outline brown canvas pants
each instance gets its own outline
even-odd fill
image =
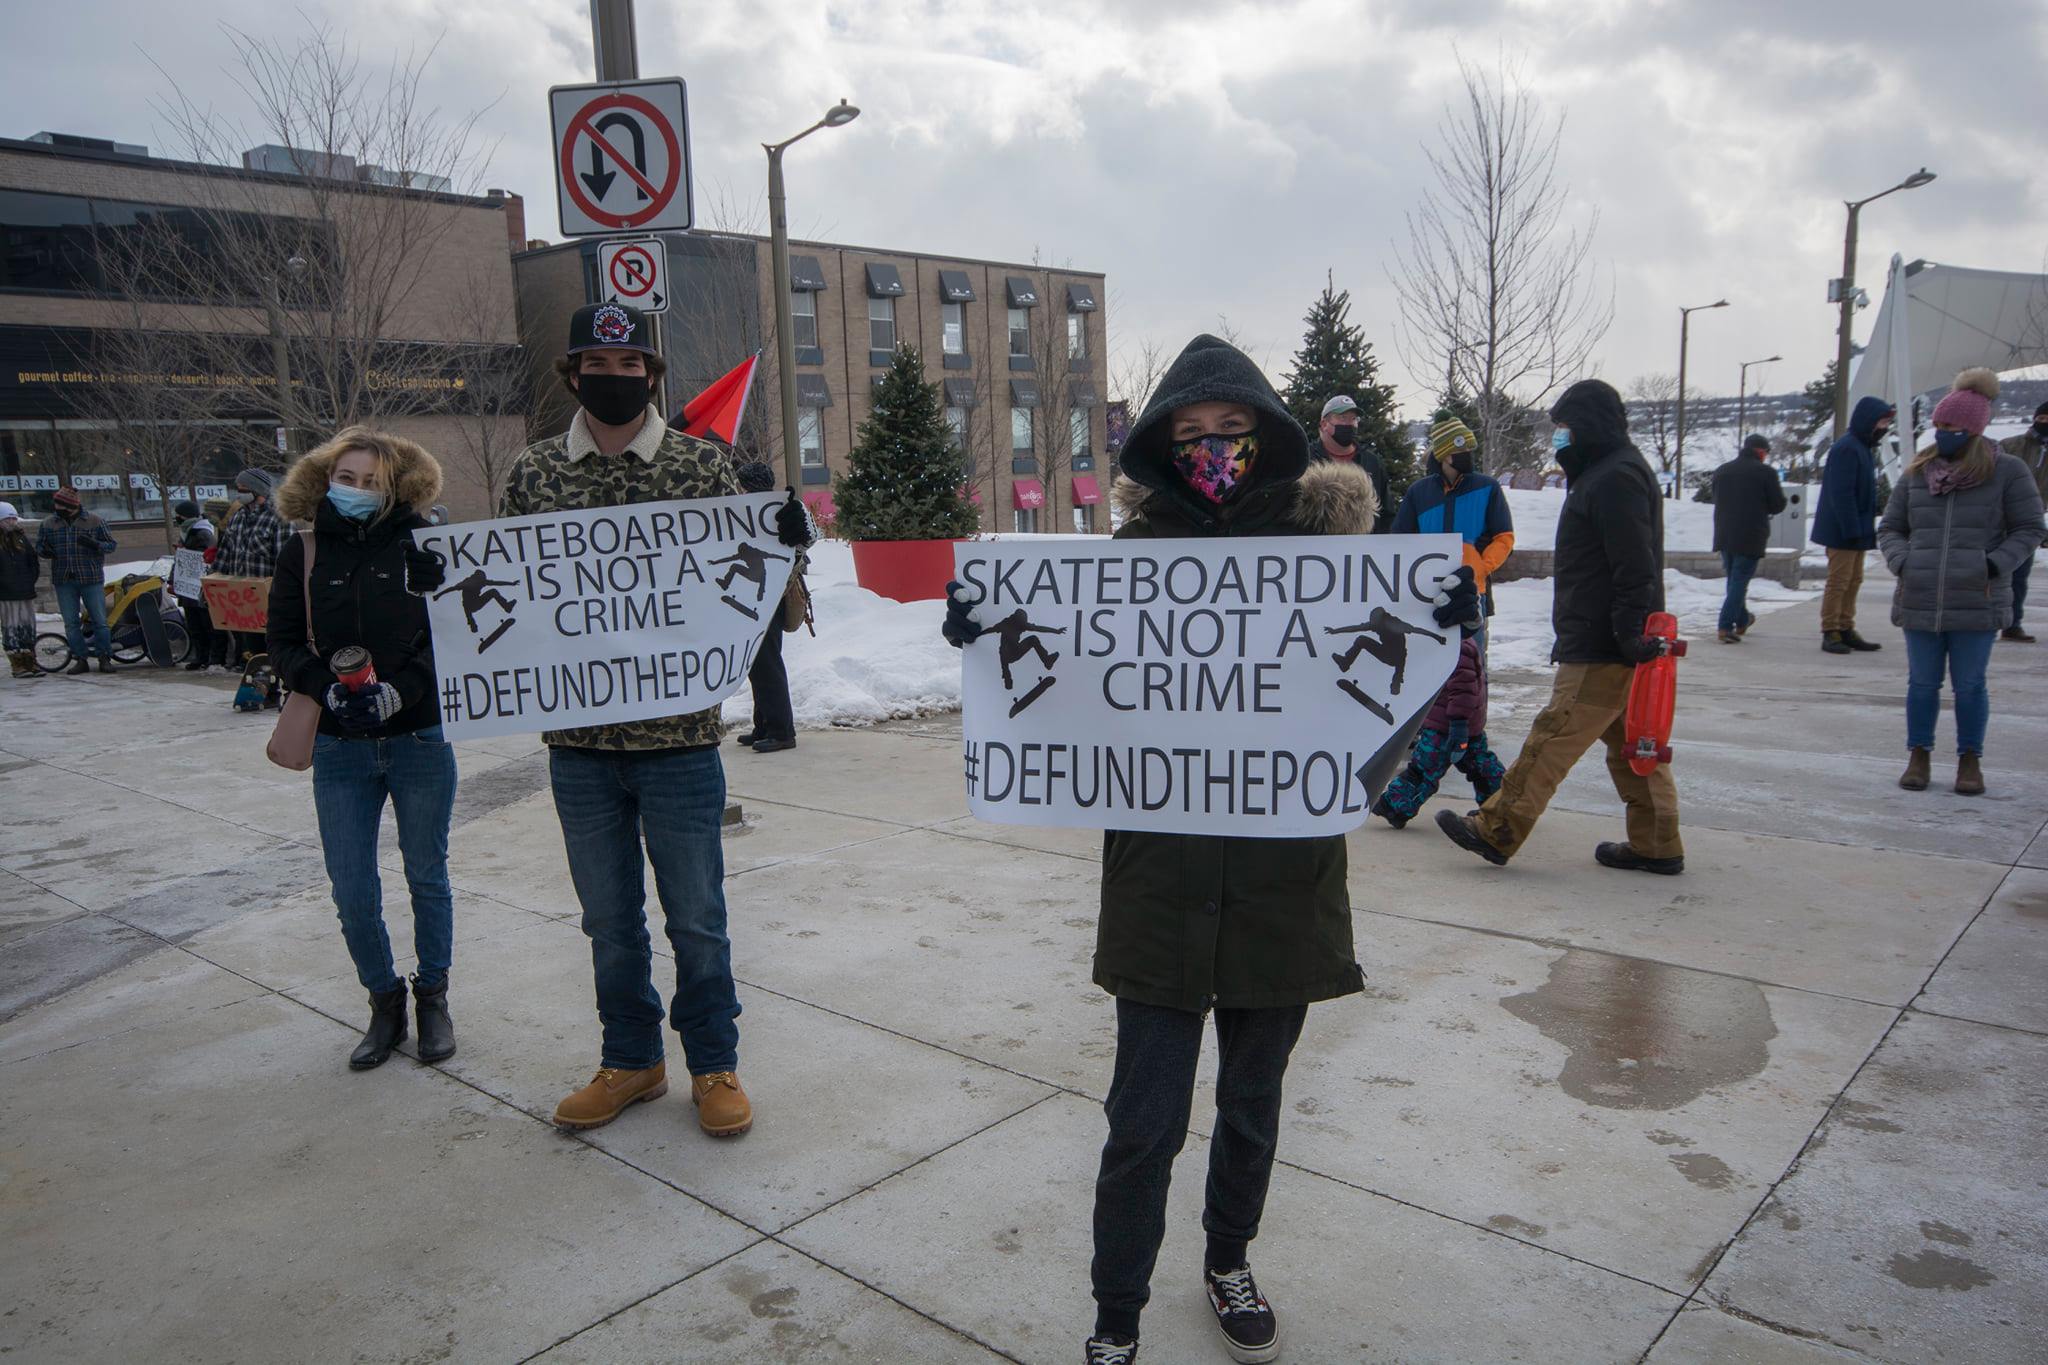
[[[1828,572],[1822,599],[1821,624],[1823,632],[1847,631],[1853,629],[1858,595],[1864,578],[1866,553],[1859,550],[1828,548]]]
[[[1537,719],[1500,789],[1480,809],[1475,821],[1482,836],[1502,853],[1512,855],[1524,844],[1566,775],[1596,741],[1606,744],[1609,774],[1626,807],[1627,842],[1636,853],[1651,858],[1682,857],[1676,787],[1668,765],[1661,765],[1647,779],[1633,773],[1625,754],[1625,710],[1634,667],[1621,663],[1561,664],[1556,672],[1552,697]]]

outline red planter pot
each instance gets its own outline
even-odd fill
[[[879,595],[904,602],[944,599],[946,584],[953,578],[955,539],[895,541],[853,541],[851,545],[858,585]]]

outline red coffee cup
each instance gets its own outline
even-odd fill
[[[378,684],[370,652],[362,646],[348,646],[334,652],[330,660],[330,667],[340,684],[351,690],[366,690]]]

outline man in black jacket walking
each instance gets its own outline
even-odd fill
[[[1721,555],[1726,581],[1726,593],[1719,620],[1718,639],[1723,644],[1739,643],[1754,620],[1746,605],[1747,588],[1767,552],[1771,517],[1783,511],[1788,504],[1777,472],[1766,462],[1771,450],[1767,439],[1759,433],[1746,437],[1737,456],[1717,469],[1712,480],[1714,495],[1714,550]]]
[[[1676,788],[1668,768],[1661,765],[1648,777],[1636,776],[1626,758],[1624,716],[1635,664],[1659,656],[1667,642],[1644,634],[1648,614],[1664,609],[1662,498],[1656,476],[1628,438],[1625,410],[1617,390],[1599,380],[1585,380],[1568,388],[1549,413],[1563,441],[1557,452],[1569,489],[1556,531],[1553,620],[1557,669],[1552,698],[1533,723],[1522,750],[1495,795],[1471,816],[1440,811],[1437,824],[1455,843],[1501,866],[1524,844],[1564,777],[1595,741],[1605,742],[1610,775],[1626,807],[1627,842],[1598,844],[1595,858],[1604,866],[1672,875],[1683,871]]]

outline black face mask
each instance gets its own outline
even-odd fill
[[[649,403],[650,381],[646,374],[600,374],[584,373],[577,376],[576,394],[580,405],[597,421],[610,426],[626,426],[644,412]]]
[[[2032,429],[2037,438],[2048,442],[2048,418],[2037,418]]]
[[[1332,439],[1339,447],[1350,448],[1356,445],[1356,426],[1348,425],[1336,425],[1332,431]]]
[[[1466,452],[1459,452],[1452,455],[1449,464],[1450,470],[1461,478],[1471,473],[1473,468],[1473,456]]]

